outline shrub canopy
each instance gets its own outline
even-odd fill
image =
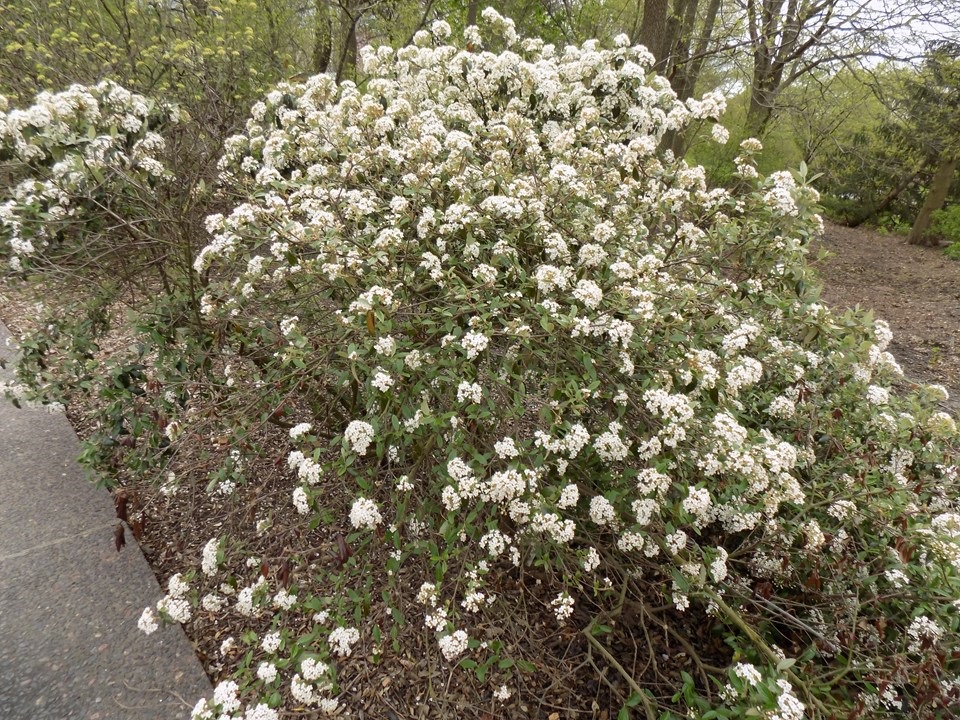
[[[482,639],[485,621],[511,622],[506,579],[531,574],[538,585],[515,584],[553,613],[551,624],[577,623],[591,638],[627,605],[657,606],[660,620],[694,615],[723,636],[729,649],[699,668],[703,679],[677,678],[678,695],[634,692],[627,706],[688,708],[704,717],[861,715],[901,707],[934,717],[956,702],[957,569],[960,565],[954,420],[935,407],[945,394],[936,386],[902,398],[889,392],[899,373],[886,324],[858,313],[838,316],[820,304],[804,257],[821,225],[802,172],[759,177],[750,159],[760,143],[743,143],[735,190],[707,188],[702,170],[658,150],[666,133],[692,123],[716,122],[725,104],[718,94],[679,103],[665,80],[651,74],[652,57],[622,37],[611,50],[592,43],[560,49],[516,36],[511,23],[488,9],[483,30],[467,28],[468,51],[444,44],[450,28],[440,21],[408,47],[365,52],[363,89],[322,76],[278,87],[254,107],[244,133],[228,140],[220,168],[223,192],[237,199],[233,209],[206,219],[211,238],[193,264],[207,286],[200,304],[217,361],[204,366],[221,428],[241,438],[269,419],[289,426],[290,512],[345,530],[349,544],[364,548],[335,567],[311,568],[289,589],[224,566],[221,539],[212,539],[197,578],[178,579],[158,608],[167,619],[184,620],[196,606],[260,621],[272,606],[270,631],[243,639],[251,653],[236,677],[196,710],[198,718],[239,711],[243,696],[251,718],[285,702],[334,709],[337,684],[358,642],[378,656],[388,626],[421,622],[436,640],[441,663],[458,664],[509,697],[523,649]],[[190,388],[160,362],[154,373],[154,400],[168,416],[167,435],[176,444],[202,421]],[[246,460],[236,449],[227,462],[234,479]]]

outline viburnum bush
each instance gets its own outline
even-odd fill
[[[138,224],[150,218],[137,218],[130,205],[137,205],[137,190],[150,189],[172,175],[161,159],[166,142],[161,133],[164,127],[182,121],[178,109],[130,92],[113,82],[105,81],[91,87],[76,85],[60,93],[41,92],[31,107],[23,110],[6,108],[6,100],[0,101],[0,160],[16,182],[9,191],[9,197],[0,206],[0,233],[11,267],[16,271],[38,256],[50,260],[59,254],[76,255],[83,261],[105,250],[96,240],[109,237],[122,240],[135,244],[140,236]],[[111,258],[96,257],[101,266]]]
[[[74,85],[62,92],[41,92],[26,109],[11,108],[0,97],[0,241],[0,256],[16,276],[47,283],[35,330],[20,338],[19,379],[11,393],[17,402],[61,402],[83,393],[96,397],[97,430],[87,443],[83,458],[98,469],[114,466],[107,461],[119,444],[130,448],[132,438],[154,430],[149,453],[131,453],[131,463],[138,469],[167,443],[157,422],[156,403],[148,408],[143,399],[147,365],[159,362],[169,381],[174,366],[190,373],[201,359],[203,336],[192,320],[199,320],[191,241],[203,227],[195,216],[203,198],[201,171],[192,159],[171,157],[171,151],[181,148],[190,118],[175,105],[133,93],[111,80],[92,86]],[[116,348],[108,360],[97,356],[104,337],[110,333],[123,305],[133,308],[141,333],[134,348]],[[177,163],[177,176],[170,170],[171,158]],[[167,391],[166,405],[177,402]]]
[[[713,123],[715,140],[725,142],[720,94],[680,103],[646,51],[619,37],[611,50],[590,42],[561,49],[516,36],[512,22],[487,9],[482,29],[467,28],[465,50],[446,44],[450,27],[439,21],[407,48],[364,51],[362,88],[319,75],[300,85],[281,85],[254,107],[244,133],[228,140],[221,165],[223,192],[237,199],[232,211],[207,218],[211,241],[196,257],[207,336],[216,340],[205,391],[216,409],[204,414],[186,384],[170,385],[162,362],[152,372],[155,398],[176,397],[163,411],[172,448],[216,424],[237,439],[268,420],[288,429],[289,515],[341,535],[337,563],[311,563],[315,548],[289,548],[295,570],[269,577],[234,537],[211,537],[195,572],[171,577],[166,596],[140,618],[144,632],[201,615],[251,628],[219,649],[236,671],[195,707],[194,717],[268,720],[314,707],[327,714],[346,711],[385,655],[441,665],[513,716],[524,713],[523,678],[538,667],[523,646],[561,632],[580,632],[592,664],[607,663],[625,684],[621,717],[671,718],[953,716],[960,700],[956,646],[960,624],[960,521],[954,420],[937,408],[946,391],[934,385],[901,396],[890,388],[903,374],[888,351],[890,328],[862,313],[835,314],[819,303],[806,261],[809,240],[822,230],[803,172],[759,176],[751,160],[761,144],[743,142],[735,190],[707,188],[703,170],[658,149],[666,132]],[[647,670],[635,676],[605,642],[629,616],[669,634],[694,661],[691,672],[668,676],[649,637],[635,648]],[[218,494],[252,482],[238,447],[210,486]],[[548,623],[521,618],[518,605],[539,607]],[[403,645],[427,634],[426,650]]]

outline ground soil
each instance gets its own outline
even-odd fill
[[[900,362],[908,380],[943,384],[951,392],[948,408],[956,414],[960,409],[960,262],[947,258],[940,248],[911,246],[904,236],[827,223],[820,246],[830,254],[825,260],[815,263],[823,279],[823,300],[836,309],[858,306],[874,311],[876,317],[886,320],[895,334],[890,349]]]

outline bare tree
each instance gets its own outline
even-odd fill
[[[930,7],[921,14],[917,4],[911,0],[740,0],[746,23],[746,41],[750,51],[749,87],[748,130],[753,134],[762,135],[776,112],[780,96],[785,89],[814,70],[861,58],[876,57],[896,58],[899,53],[910,53],[910,42],[903,42],[910,34],[910,25],[921,20],[927,23],[940,16],[940,10]]]

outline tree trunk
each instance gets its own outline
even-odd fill
[[[899,197],[902,193],[929,165],[933,159],[927,158],[916,171],[902,179],[879,203],[874,206],[869,207],[864,213],[848,223],[848,227],[857,227],[886,209],[894,201]]]
[[[467,26],[476,25],[477,21],[479,0],[469,0],[467,8],[467,17],[466,22]]]
[[[354,15],[355,10],[353,1],[340,5],[340,27],[339,32],[342,43],[339,60],[336,71],[336,80],[338,84],[345,79],[355,79],[356,73],[357,45],[356,28],[361,14]]]
[[[775,98],[775,93],[766,89],[765,85],[769,82],[768,78],[759,73],[755,73],[746,120],[746,128],[749,135],[759,138],[763,136],[772,118]]]
[[[668,49],[665,46],[668,9],[668,0],[645,0],[642,20],[640,30],[639,42],[647,48],[658,62],[662,60]]]
[[[696,19],[696,12],[700,0],[674,0],[672,9],[665,22],[663,44],[663,56],[658,58],[655,67],[656,72],[668,78],[673,86],[676,74],[680,67],[688,58],[690,45]]]
[[[684,100],[692,97],[711,43],[715,23],[721,4],[721,0],[710,0],[697,43],[693,51],[693,56],[684,65],[681,69],[680,76],[677,83],[674,87],[679,99]]]
[[[943,206],[950,189],[960,161],[960,157],[954,156],[949,156],[942,159],[939,167],[934,177],[929,191],[913,225],[908,240],[911,245],[935,245],[935,240],[927,238],[926,234],[931,221],[932,214]]]
[[[315,14],[314,45],[311,60],[311,68],[315,74],[325,73],[329,67],[332,50],[332,26],[329,11],[325,0],[316,0],[314,10]]]

